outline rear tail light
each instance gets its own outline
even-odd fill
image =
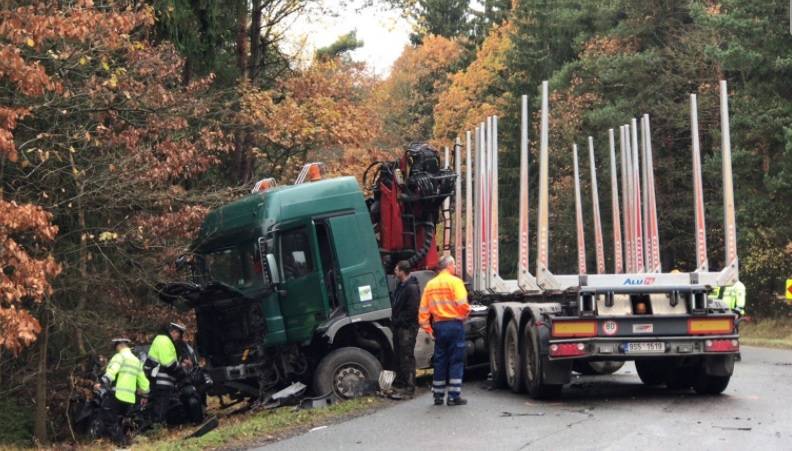
[[[562,337],[566,338],[573,337],[589,337],[597,335],[597,325],[596,321],[582,320],[573,320],[569,321],[553,321],[552,326],[552,337]]]
[[[586,347],[584,343],[563,343],[559,344],[550,344],[550,357],[565,357],[585,355],[586,353]]]
[[[733,333],[734,327],[734,322],[733,318],[693,318],[688,320],[688,333],[692,335],[702,335],[725,334]]]
[[[705,340],[705,351],[710,352],[732,352],[739,351],[739,341],[735,339],[720,339],[716,340]]]

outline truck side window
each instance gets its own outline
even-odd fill
[[[281,247],[281,263],[283,268],[283,272],[286,281],[301,277],[313,272],[313,264],[311,259],[310,244],[306,229],[302,227],[283,232],[280,239]]]

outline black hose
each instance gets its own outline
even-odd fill
[[[408,263],[410,267],[414,267],[416,263],[425,257],[431,247],[433,241],[434,235],[434,231],[435,227],[433,223],[425,223],[424,230],[424,243],[422,247],[413,256],[408,259]]]

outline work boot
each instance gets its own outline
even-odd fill
[[[459,397],[460,398],[449,398],[447,401],[447,405],[450,406],[458,406],[465,405],[467,404],[467,400],[463,398]]]
[[[436,406],[442,406],[444,401],[442,397],[435,397],[434,400],[434,405]]]

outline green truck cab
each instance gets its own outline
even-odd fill
[[[393,358],[392,337],[389,326],[391,307],[387,280],[381,264],[378,246],[363,194],[353,176],[280,187],[252,194],[211,212],[190,247],[189,263],[193,276],[193,283],[171,283],[162,288],[161,297],[170,303],[180,298],[195,310],[197,322],[197,350],[207,361],[208,369],[215,382],[215,394],[263,398],[266,394],[299,380],[309,385],[317,396],[332,393],[341,398],[354,397],[366,381],[374,381]]]

